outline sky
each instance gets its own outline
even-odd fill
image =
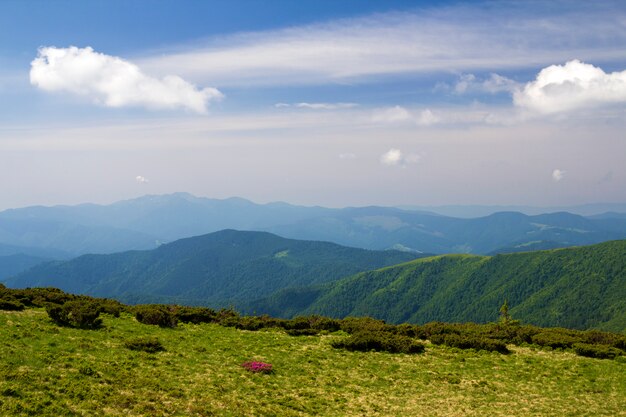
[[[107,203],[148,194],[183,192],[214,198],[243,197],[258,202],[284,201],[295,204],[328,206],[403,205],[427,206],[456,204],[558,206],[626,202],[626,4],[622,1],[369,1],[365,0],[229,1],[5,1],[0,1],[0,209],[37,205]]]

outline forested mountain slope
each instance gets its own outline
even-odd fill
[[[14,287],[54,286],[70,292],[115,298],[128,302],[170,302],[218,306],[237,305],[242,302],[263,296],[284,288],[319,284],[351,275],[357,272],[374,269],[414,259],[417,255],[398,251],[374,251],[344,247],[331,243],[285,239],[265,232],[245,232],[225,230],[216,233],[179,240],[150,251],[131,251],[108,255],[85,255],[66,262],[58,261],[37,266],[6,281],[7,285]]]
[[[251,309],[276,315],[319,314],[337,317],[368,315],[397,323],[405,322],[422,323],[435,320],[458,322],[472,321],[479,322],[496,321],[501,304],[507,299],[514,318],[537,325],[576,328],[598,328],[617,331],[626,331],[626,241],[613,241],[590,246],[544,251],[489,256],[461,255],[448,255],[424,258],[374,271],[364,272],[323,286],[286,290],[252,304]]]

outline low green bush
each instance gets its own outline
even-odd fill
[[[543,329],[545,330],[533,336],[532,337],[532,343],[544,347],[549,347],[553,349],[564,349],[571,348],[574,343],[584,342],[582,338],[577,336],[572,332],[567,331],[564,329]]]
[[[498,352],[504,354],[510,353],[510,352],[503,341],[483,337],[479,337],[471,335],[447,334],[441,334],[437,335],[433,335],[430,340],[433,344],[444,345],[461,349],[468,349],[483,350],[493,352]]]
[[[157,337],[139,337],[124,341],[124,346],[130,350],[141,351],[150,353],[154,353],[166,350]]]
[[[340,321],[340,329],[347,333],[351,334],[359,332],[371,332],[388,331],[395,326],[385,324],[385,321],[376,319],[369,317],[347,317]]]
[[[308,328],[309,329],[292,329],[286,330],[286,333],[291,336],[309,336],[318,335],[320,331],[320,330]]]
[[[573,346],[573,350],[577,355],[586,357],[602,359],[613,359],[623,354],[623,351],[614,347],[606,345],[596,345],[585,343],[574,343]]]
[[[0,299],[0,310],[11,311],[19,311],[24,310],[25,306],[20,302],[16,300],[8,299]]]
[[[176,306],[174,313],[178,320],[184,323],[192,323],[196,324],[203,323],[213,323],[218,321],[218,315],[216,311],[210,308],[202,307],[196,307]]]
[[[102,321],[99,316],[102,311],[102,307],[98,302],[91,300],[79,300],[69,301],[60,306],[55,304],[47,304],[46,309],[48,315],[53,321],[59,325],[87,329],[96,329],[102,326]]]
[[[340,348],[352,351],[380,351],[392,353],[404,353],[411,354],[422,353],[425,349],[423,344],[412,338],[406,336],[380,331],[360,331],[354,333],[348,337],[333,341],[331,344],[334,348]]]
[[[173,307],[164,305],[140,305],[134,307],[135,318],[141,323],[151,325],[157,325],[161,327],[168,327],[173,328],[177,326],[178,322],[177,318],[173,311]]]

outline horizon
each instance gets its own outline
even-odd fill
[[[283,200],[259,201],[240,196],[232,196],[220,198],[198,195],[183,191],[177,191],[172,193],[156,194],[145,194],[124,199],[101,203],[87,201],[71,204],[37,204],[15,207],[0,208],[0,213],[7,211],[40,207],[44,208],[67,207],[74,207],[86,205],[94,205],[104,207],[126,202],[154,197],[172,197],[176,195],[183,195],[198,199],[203,199],[220,201],[241,200],[257,205],[285,204],[293,207],[320,208],[337,210],[357,208],[377,207],[384,208],[393,208],[408,211],[420,211],[448,217],[469,218],[485,217],[493,214],[506,212],[519,213],[527,215],[551,214],[563,212],[584,216],[590,216],[609,213],[626,214],[626,202],[603,202],[564,206],[501,205],[461,204],[435,205],[381,205],[373,204],[358,206],[351,205],[347,206],[332,206],[316,204],[311,205],[299,204]]]
[[[229,2],[121,1],[78,3],[68,1],[0,2],[0,175],[2,179],[0,210],[41,205],[109,204],[150,194],[159,195],[181,192],[221,199],[237,196],[261,204],[274,202],[335,208],[368,206],[440,208],[450,206],[563,208],[590,205],[626,205],[626,10],[620,1],[588,2],[459,1],[305,2],[276,1],[264,4],[243,0]]]

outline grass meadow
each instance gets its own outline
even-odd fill
[[[0,415],[9,416],[428,416],[626,416],[626,357],[604,360],[581,357],[572,353],[513,346],[509,355],[451,348],[427,343],[425,353],[413,355],[372,352],[352,352],[332,348],[329,341],[346,336],[342,332],[318,336],[293,337],[276,328],[253,332],[211,324],[180,324],[174,329],[140,324],[130,314],[124,313],[118,318],[104,314],[104,326],[96,331],[56,326],[42,309],[28,309],[20,312],[0,311]],[[143,336],[157,338],[166,350],[152,353],[127,349],[125,342]],[[254,374],[240,365],[251,359],[273,364],[272,374]]]

